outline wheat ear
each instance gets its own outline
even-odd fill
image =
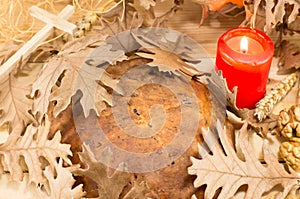
[[[275,105],[285,97],[295,84],[298,78],[298,76],[296,72],[290,75],[283,80],[272,89],[269,93],[265,95],[265,97],[260,100],[256,105],[255,111],[254,115],[258,117],[256,118],[260,121],[264,120],[266,117],[270,115]]]

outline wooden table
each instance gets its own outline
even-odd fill
[[[177,12],[173,18],[169,20],[169,27],[186,34],[197,41],[207,51],[210,56],[214,58],[216,53],[217,41],[221,34],[227,30],[238,26],[242,23],[245,18],[244,14],[237,17],[226,17],[216,14],[218,13],[211,14],[208,18],[204,20],[204,22],[200,27],[199,25],[201,18],[201,11],[202,9],[200,5],[195,3],[190,0],[186,0],[182,7],[183,9]],[[292,36],[287,35],[283,37],[286,39],[300,45],[300,35],[296,34]],[[276,35],[270,35],[271,39],[275,42],[277,38]]]

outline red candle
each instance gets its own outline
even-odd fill
[[[216,70],[222,70],[223,77],[226,78],[227,84],[229,89],[232,90],[234,86],[238,87],[236,106],[242,108],[254,108],[256,103],[263,97],[266,91],[266,87],[274,50],[274,45],[270,38],[263,32],[255,29],[242,27],[231,29],[226,32],[219,38],[216,59]]]

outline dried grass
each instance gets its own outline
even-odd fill
[[[34,5],[35,5],[52,13],[57,15],[65,6],[69,4],[75,6],[75,13],[69,21],[74,23],[80,18],[88,11],[100,11],[113,1],[114,0],[43,0],[39,1],[33,0],[0,0],[1,5],[0,8],[0,43],[7,43],[13,41],[19,43],[24,43],[30,39],[36,32],[40,30],[44,23],[36,19],[29,14],[29,8]]]

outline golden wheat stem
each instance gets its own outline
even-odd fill
[[[295,84],[297,80],[298,76],[296,72],[290,75],[283,80],[278,84],[267,94],[266,94],[264,98],[259,101],[256,105],[254,116],[255,115],[259,121],[263,120],[272,113],[274,106],[285,97]]]

